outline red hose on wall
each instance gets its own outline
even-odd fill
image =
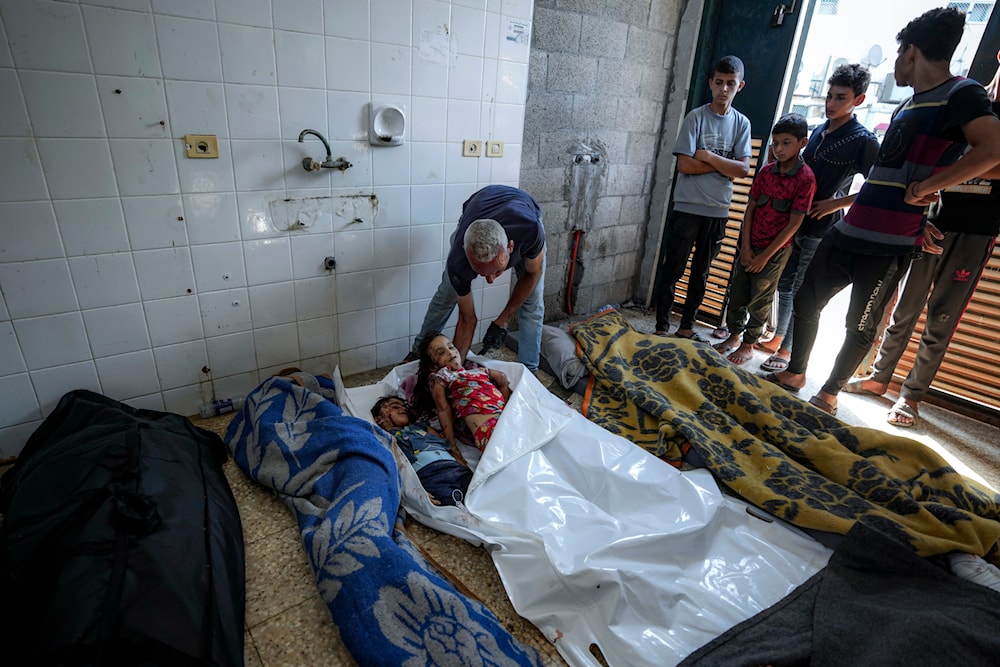
[[[574,277],[580,238],[582,234],[582,230],[576,230],[575,233],[571,256],[570,266],[566,291],[566,310],[568,315],[573,315],[572,297],[572,293],[574,282]]]

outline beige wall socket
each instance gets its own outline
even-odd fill
[[[183,136],[186,146],[186,153],[188,158],[219,158],[219,153],[218,144],[216,135],[189,135]]]
[[[481,157],[483,149],[483,142],[480,140],[463,140],[463,156],[470,157]]]
[[[504,142],[500,141],[486,141],[486,157],[502,157],[504,152]]]

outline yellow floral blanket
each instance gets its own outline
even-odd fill
[[[910,545],[922,557],[965,550],[1000,565],[1000,496],[953,470],[942,457],[919,442],[873,429],[849,426],[777,386],[726,361],[708,345],[636,332],[615,310],[609,310],[571,328],[590,376],[583,413],[591,420],[677,466],[689,446],[694,448],[720,481],[749,502],[797,526],[845,534],[859,521]]]

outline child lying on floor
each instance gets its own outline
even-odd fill
[[[414,403],[418,414],[436,412],[441,425],[441,430],[448,442],[455,444],[455,418],[463,419],[474,439],[475,446],[482,452],[488,443],[499,417],[511,394],[506,375],[501,371],[483,367],[465,368],[460,353],[448,337],[439,332],[430,332],[418,344],[419,366],[414,394]]]
[[[387,396],[377,400],[371,410],[375,423],[394,436],[397,445],[412,465],[422,485],[434,505],[453,505],[464,497],[473,474],[456,446],[443,438],[440,433],[424,423],[414,421],[408,405],[403,399],[395,396]]]

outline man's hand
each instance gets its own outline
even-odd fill
[[[925,253],[938,255],[943,254],[943,248],[935,242],[943,239],[944,235],[934,224],[928,221],[925,225],[922,240],[922,248]]]
[[[503,345],[508,329],[493,322],[488,328],[483,338],[483,344],[479,354],[485,354],[493,350],[498,349]]]

